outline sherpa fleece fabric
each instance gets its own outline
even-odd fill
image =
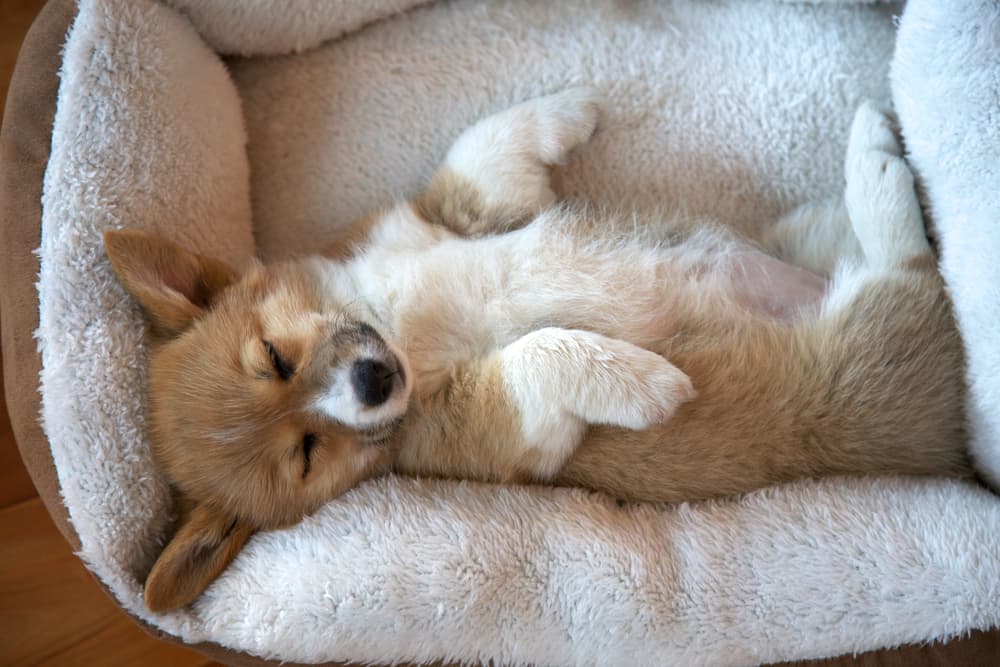
[[[557,176],[567,196],[623,208],[682,207],[752,232],[799,203],[842,188],[842,155],[853,110],[864,97],[887,104],[897,5],[585,0],[576,3],[494,2],[375,2],[365,11],[333,3],[300,2],[301,14],[276,1],[83,0],[65,48],[51,156],[45,179],[39,296],[44,425],[82,557],[131,613],[190,642],[207,640],[269,658],[303,662],[459,660],[525,664],[745,664],[827,656],[953,636],[1000,623],[1000,500],[975,484],[931,479],[880,478],[804,481],[712,503],[629,507],[589,492],[386,477],[360,486],[291,529],[260,534],[191,608],[159,616],[141,603],[142,578],[161,547],[170,519],[169,496],[144,440],[142,391],[146,357],[140,314],[113,277],[100,240],[105,228],[148,228],[236,264],[256,253],[275,259],[314,248],[355,215],[419,189],[462,127],[520,100],[581,83],[605,89],[610,105],[597,136]],[[998,154],[995,9],[985,2],[936,3],[912,0],[904,16],[894,77],[904,131],[937,216],[947,273],[969,343],[980,443],[996,442],[995,374],[987,373],[998,348],[987,345],[998,300],[974,288],[978,269],[995,276],[997,187],[989,156]],[[921,99],[919,91],[942,90],[948,101]],[[246,56],[223,63],[217,52]]]
[[[892,66],[892,88],[910,160],[927,190],[930,213],[940,240],[941,269],[949,286],[966,347],[971,395],[969,410],[973,454],[980,470],[995,489],[1000,489],[1000,117],[1000,4],[987,0],[961,0],[944,3],[925,1],[911,3],[901,21],[899,45]]]

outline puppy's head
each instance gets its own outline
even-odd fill
[[[105,234],[105,246],[118,277],[147,313],[154,342],[150,373],[148,416],[155,457],[183,500],[181,526],[147,578],[145,596],[150,609],[163,610],[189,603],[224,568],[254,531],[292,524],[324,502],[388,466],[390,453],[385,445],[406,411],[412,379],[404,356],[369,323],[353,315],[346,303],[339,303],[320,262],[308,260],[268,266],[257,264],[240,275],[219,261],[190,253],[177,245],[145,233],[124,231]]]

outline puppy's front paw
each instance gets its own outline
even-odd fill
[[[634,430],[642,430],[668,421],[682,404],[694,398],[697,393],[690,378],[682,371],[659,355],[622,341],[608,339],[615,343],[609,351],[611,355],[607,362],[598,361],[588,382],[594,385],[585,389],[592,399],[582,401],[588,414],[581,416],[588,422],[614,425]]]
[[[512,344],[506,351],[506,376],[519,405],[533,415],[540,410],[548,414],[555,405],[586,423],[614,425],[637,430],[667,421],[681,404],[695,396],[690,378],[660,355],[624,341],[585,331],[548,328],[530,333]]]
[[[642,429],[667,421],[681,404],[696,395],[688,376],[657,354],[620,340],[585,331],[556,328],[545,328],[531,332],[504,348],[500,356],[503,387],[519,415],[526,450],[533,452],[532,474],[544,480],[560,469],[584,436],[587,424],[607,424],[633,429]]]
[[[524,104],[533,107],[537,127],[539,156],[543,163],[550,165],[565,163],[573,150],[590,139],[596,129],[604,103],[604,97],[598,90],[588,87],[575,87],[555,94],[534,99]]]

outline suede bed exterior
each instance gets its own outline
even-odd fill
[[[25,38],[11,82],[0,137],[0,331],[4,363],[4,383],[12,427],[22,457],[39,495],[60,532],[75,550],[80,543],[63,504],[50,450],[38,418],[40,402],[38,377],[42,366],[33,335],[38,326],[38,303],[35,285],[40,263],[34,252],[40,245],[42,184],[51,142],[51,131],[58,91],[62,44],[77,11],[74,0],[49,0]],[[823,660],[782,664],[790,665],[835,666],[860,665],[993,665],[1000,657],[1000,629],[989,632],[973,632],[970,636],[944,644],[909,646]],[[206,643],[189,646],[207,657],[227,664],[251,667],[280,664]],[[181,641],[133,618],[147,633],[175,644]],[[325,663],[331,667],[344,663]]]
[[[55,469],[39,419],[40,410],[39,379],[41,360],[35,344],[34,333],[38,326],[38,304],[35,283],[39,270],[39,260],[33,251],[40,246],[42,181],[48,158],[59,81],[57,73],[61,63],[61,48],[70,24],[76,13],[75,4],[70,0],[54,0],[47,3],[26,36],[10,83],[0,138],[0,317],[6,398],[13,431],[21,456],[42,500],[58,529],[74,549],[79,549],[79,542],[62,501]]]

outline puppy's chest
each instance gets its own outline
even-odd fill
[[[372,279],[372,301],[397,343],[403,347],[415,368],[437,374],[462,361],[480,358],[535,329],[548,326],[584,329],[640,343],[648,340],[652,332],[662,333],[662,316],[672,301],[664,295],[683,293],[683,279],[669,253],[649,246],[588,244],[539,226],[481,240],[449,240],[417,253],[403,253],[377,262],[379,277]]]
[[[383,312],[399,341],[412,357],[423,357],[435,363],[481,355],[497,347],[502,346],[558,315],[560,309],[546,293],[552,274],[560,270],[542,262],[538,254],[502,243],[455,243],[442,245],[425,252],[404,258],[399,262],[400,270],[388,277]]]

